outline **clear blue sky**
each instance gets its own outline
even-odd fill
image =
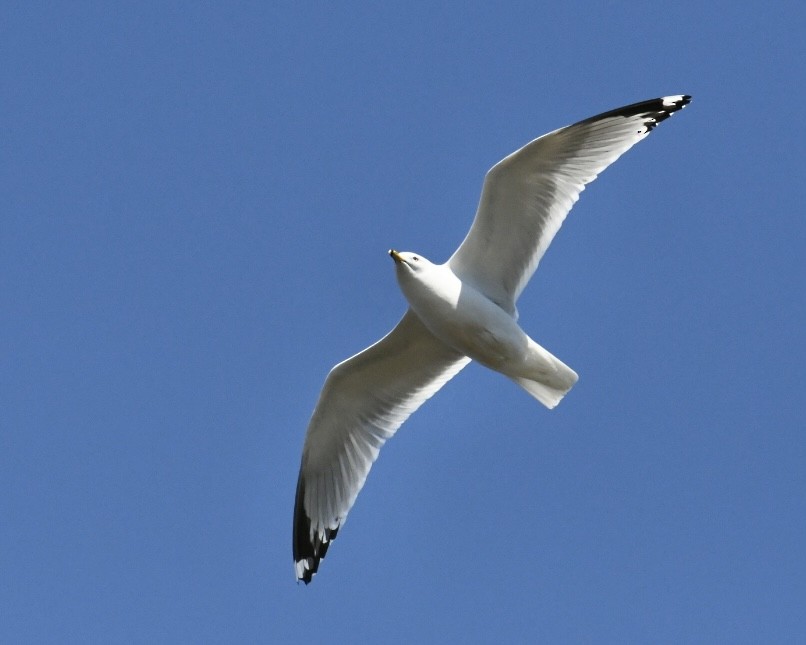
[[[804,137],[806,46],[802,3],[568,3],[398,3],[378,9],[365,2],[301,10],[296,3],[4,3],[0,15],[0,636],[2,642],[468,642],[802,642],[806,635],[806,437],[802,409],[806,311]],[[442,262],[461,241],[471,221],[486,168],[530,139],[557,127],[633,101],[686,92],[695,100],[614,165],[582,195],[519,304],[524,329],[581,374],[579,384],[553,413],[496,373],[471,365],[411,419],[386,447],[312,586],[295,585],[291,555],[292,506],[304,430],[328,369],[384,334],[405,310],[386,249],[413,249]]]

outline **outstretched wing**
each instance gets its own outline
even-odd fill
[[[377,343],[334,367],[328,376],[307,430],[296,494],[293,535],[293,553],[297,578],[309,583],[353,504],[380,449],[410,415],[467,364],[470,359],[445,345],[431,334],[410,309],[393,330]]]
[[[691,96],[677,95],[641,102],[598,115],[540,137],[502,160],[490,169],[485,178],[479,206],[472,226],[465,239],[448,262],[452,270],[462,279],[470,282],[506,310],[513,311],[516,300],[535,270],[539,261],[584,187],[627,150],[641,140],[660,122],[690,103]]]

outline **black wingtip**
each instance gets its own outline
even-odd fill
[[[581,123],[589,123],[613,117],[646,117],[645,124],[647,131],[651,131],[657,124],[666,119],[689,104],[693,98],[689,95],[670,95],[635,103],[619,108],[586,119]]]
[[[303,478],[301,473],[297,485],[293,526],[293,555],[296,577],[307,585],[312,581],[313,576],[317,573],[320,561],[325,557],[330,543],[336,536],[338,532],[338,526],[334,529],[325,529],[324,536],[317,534],[311,536],[311,520],[304,507],[305,487]]]

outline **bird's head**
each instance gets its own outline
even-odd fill
[[[423,281],[432,271],[436,266],[418,253],[412,253],[408,251],[397,251],[390,249],[389,254],[395,262],[395,268],[398,280],[409,281],[413,279],[418,282]]]
[[[434,266],[430,261],[421,255],[410,252],[399,252],[393,249],[388,252],[395,262],[395,266],[399,276],[408,275],[414,275],[421,274],[425,271]]]

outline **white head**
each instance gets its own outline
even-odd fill
[[[395,262],[395,266],[399,279],[406,277],[413,277],[416,279],[422,279],[429,270],[435,267],[430,261],[421,255],[411,252],[399,252],[393,249],[388,252]]]
[[[391,248],[388,253],[391,256],[398,266],[407,266],[412,270],[416,270],[433,264],[428,259],[419,254],[412,252],[399,252]]]
[[[417,253],[411,252],[399,252],[393,249],[388,254],[394,259],[397,278],[402,287],[404,284],[421,283],[427,283],[434,278],[439,266],[432,263],[426,258]]]
[[[435,302],[455,302],[459,296],[463,284],[452,272],[447,264],[434,264],[420,254],[409,252],[399,252],[391,249],[389,253],[395,262],[396,275],[400,288],[415,311],[420,311],[422,307],[433,307]]]

